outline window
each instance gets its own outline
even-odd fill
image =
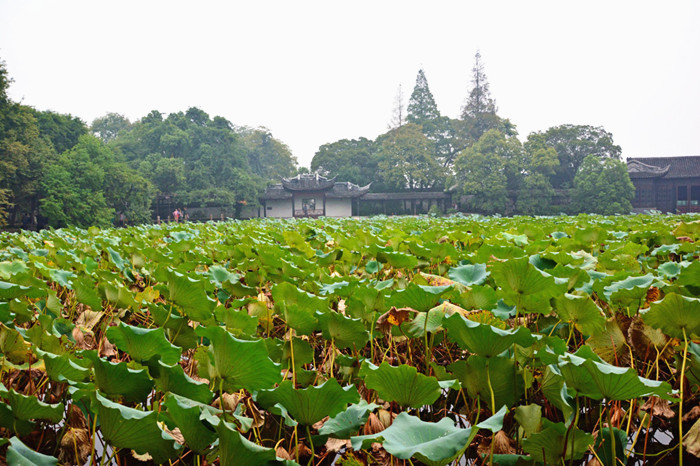
[[[315,201],[314,197],[309,199],[302,199],[302,208],[304,211],[315,210]]]
[[[688,190],[687,186],[678,186],[677,191],[677,206],[684,206],[688,205]]]
[[[693,186],[691,187],[690,198],[690,205],[696,206],[700,204],[700,186]]]

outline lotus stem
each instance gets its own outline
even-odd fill
[[[487,360],[486,368],[487,370],[487,381],[490,393],[491,401],[491,412],[493,416],[496,413],[495,408],[495,396],[492,385],[490,377],[490,367],[489,360]],[[489,465],[493,465],[494,442],[496,433],[493,431],[490,449]]]
[[[611,421],[611,409],[609,405],[607,412],[608,424],[608,426],[611,443],[611,453],[612,457],[616,459],[615,440],[615,436],[613,431],[613,427]]]
[[[679,434],[679,466],[682,466],[683,462],[683,408],[684,386],[684,376],[686,368],[686,364],[688,348],[689,345],[685,328],[683,327],[684,348],[680,379],[679,393],[680,397],[679,406],[678,422]]]
[[[311,451],[312,454],[308,464],[310,465],[314,464],[315,460],[315,451],[313,441],[311,437],[310,429],[308,425],[305,425],[308,439],[310,445]]]

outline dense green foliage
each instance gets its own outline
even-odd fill
[[[477,216],[301,220],[268,220],[141,226],[119,229],[68,229],[0,235],[0,457],[10,464],[131,464],[135,457],[152,463],[205,464],[388,464],[410,459],[413,464],[590,464],[595,456],[605,464],[692,463],[699,454],[700,341],[700,226],[695,215],[625,217],[486,218]],[[86,147],[70,154],[84,163],[92,149]]]
[[[470,90],[458,120],[441,115],[422,69],[418,73],[405,117],[401,100],[396,103],[389,130],[372,141],[362,138],[356,141],[343,140],[321,146],[311,163],[312,169],[360,184],[372,183],[372,191],[398,191],[422,189],[438,190],[449,189],[457,200],[461,194],[466,195],[462,210],[484,213],[548,215],[564,211],[569,213],[590,212],[583,190],[574,190],[574,178],[580,171],[584,158],[589,155],[602,159],[609,158],[620,160],[621,149],[613,143],[612,135],[601,127],[565,124],[530,134],[523,144],[518,140],[515,125],[498,114],[480,55],[477,51]],[[611,164],[603,164],[606,179],[614,178],[624,200],[634,193],[628,174],[613,170]],[[605,207],[604,213],[630,213],[629,203],[617,202]],[[415,163],[415,175],[408,174],[407,163]]]
[[[76,117],[33,109],[8,100],[7,89],[10,83],[4,63],[0,63],[0,227],[8,223],[26,228],[48,226],[59,227],[68,225],[83,226],[149,222],[152,218],[151,202],[166,195],[175,206],[196,205],[214,205],[231,208],[238,213],[244,205],[257,205],[259,195],[271,181],[296,173],[296,161],[288,148],[263,128],[236,127],[222,117],[211,118],[202,110],[195,108],[165,116],[156,111],[133,123],[121,115],[111,113],[95,120],[90,128]],[[90,131],[97,137],[87,136]]]
[[[574,197],[577,209],[582,212],[595,213],[606,215],[630,211],[632,207],[631,202],[633,198],[634,188],[629,178],[626,164],[615,158],[599,158],[594,155],[589,155],[583,161],[579,170],[574,179]]]

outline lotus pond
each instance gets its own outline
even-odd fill
[[[256,465],[261,464],[523,464],[697,464],[700,447],[700,224],[694,216],[657,216],[516,218],[450,217],[235,221],[222,223],[157,225],[118,229],[73,229],[0,235],[0,463],[49,465],[118,464]]]

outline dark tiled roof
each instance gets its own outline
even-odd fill
[[[447,199],[451,199],[451,194],[444,192],[402,192],[400,193],[369,193],[360,198],[363,200],[372,201],[395,200],[424,200]]]
[[[668,169],[662,177],[665,179],[674,178],[683,178],[700,177],[700,156],[682,156],[678,157],[651,157],[627,158],[628,168],[631,167],[630,162],[638,162],[642,164],[664,170],[668,167]],[[631,177],[655,177],[659,176],[660,170],[650,170],[645,174],[642,172],[635,176],[630,172]]]
[[[363,187],[359,187],[359,186],[349,182],[336,182],[331,190],[327,191],[326,196],[329,198],[354,198],[362,196],[366,194],[369,190],[370,184]]]
[[[274,200],[291,199],[293,196],[292,192],[285,190],[282,184],[278,184],[268,187],[260,198],[264,200]]]
[[[369,191],[370,185],[362,187],[349,182],[334,182],[331,188],[326,190],[326,198],[356,198],[364,195]],[[294,190],[289,190],[284,184],[276,184],[267,188],[266,192],[259,198],[262,200],[277,200],[292,199]],[[313,189],[309,189],[309,191],[314,191]]]
[[[326,178],[317,174],[301,174],[289,179],[283,178],[282,180],[282,184],[285,189],[292,191],[315,191],[331,189],[335,183],[335,178],[331,179]]]

